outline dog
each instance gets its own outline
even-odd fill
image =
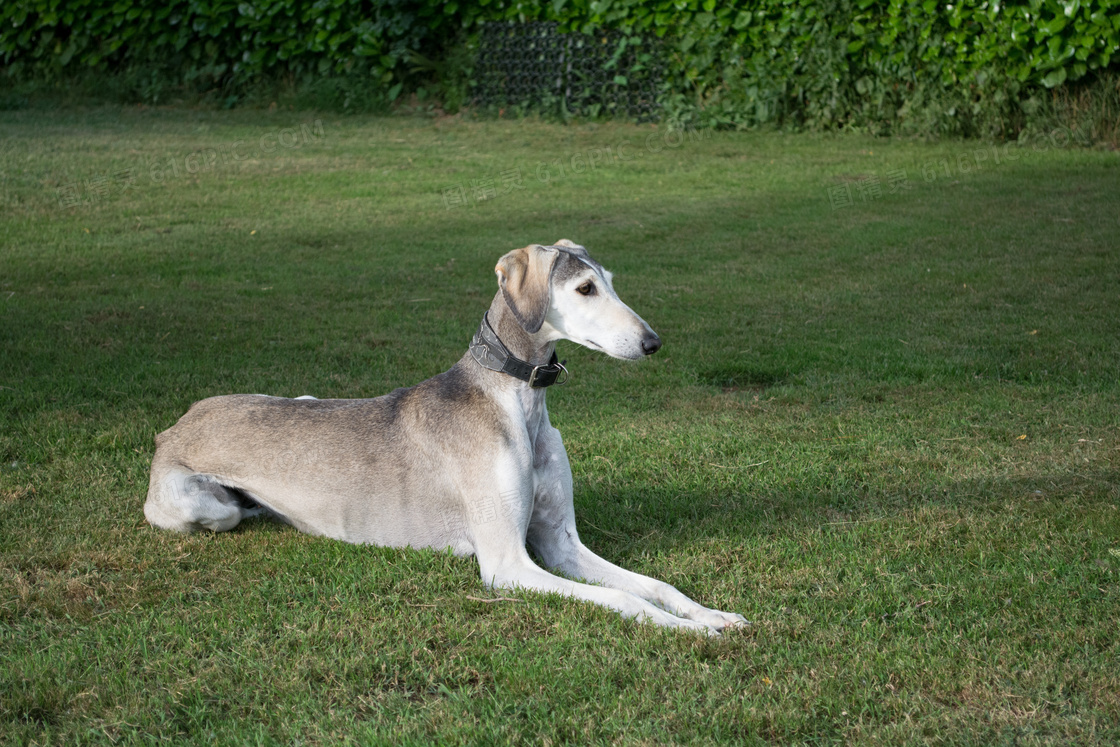
[[[664,582],[622,569],[584,547],[576,530],[571,469],[560,434],[550,423],[545,402],[547,386],[563,381],[567,373],[553,349],[562,338],[621,359],[642,359],[661,348],[661,339],[614,291],[611,275],[580,246],[563,239],[552,246],[532,245],[504,254],[495,267],[499,288],[464,356],[447,371],[414,386],[371,399],[282,398],[256,394],[217,396],[195,403],[174,426],[158,435],[144,514],[152,526],[181,532],[230,530],[249,515],[269,514],[303,532],[358,544],[450,550],[460,556],[476,555],[483,581],[494,588],[551,592],[605,606],[629,617],[667,627],[712,634],[748,623],[741,615],[704,607]],[[546,566],[564,573],[556,576],[532,562],[527,545]]]

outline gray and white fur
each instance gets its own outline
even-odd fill
[[[419,384],[372,399],[326,400],[248,395],[217,396],[195,403],[176,425],[158,435],[144,515],[153,526],[182,532],[231,530],[245,517],[266,512],[307,533],[354,543],[396,547],[450,549],[459,556],[476,555],[484,582],[493,587],[551,592],[604,605],[624,615],[668,627],[713,633],[747,623],[741,615],[705,608],[666,583],[622,569],[595,555],[580,542],[575,523],[571,469],[560,434],[550,423],[545,403],[546,390],[481,366],[468,352],[449,370]],[[500,288],[487,312],[491,327],[512,354],[537,366],[549,362],[557,340],[566,339],[622,359],[639,359],[656,351],[662,343],[651,327],[616,296],[609,273],[579,246],[565,239],[551,246],[533,245],[506,253],[495,268]],[[547,567],[560,570],[567,578],[552,574],[532,562],[527,544]]]

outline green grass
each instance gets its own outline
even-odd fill
[[[0,113],[0,740],[12,743],[640,743],[1114,743],[1120,739],[1120,335],[1120,159],[1115,152],[1008,147],[956,142],[929,144],[853,138],[717,133],[668,147],[652,127],[324,117],[302,113],[108,110]],[[665,339],[663,351],[635,365],[562,344],[573,377],[548,398],[572,459],[581,535],[594,550],[628,568],[663,578],[704,604],[743,613],[754,625],[711,641],[630,622],[590,605],[535,594],[489,605],[474,562],[437,553],[348,546],[256,520],[224,535],[177,536],[148,528],[141,513],[154,438],[198,399],[231,391],[363,398],[443,371],[461,355],[495,288],[494,261],[508,249],[565,237],[584,244],[615,273],[617,290]],[[245,157],[188,171],[208,148]],[[104,176],[111,188],[86,206],[64,207],[59,195],[95,196]],[[462,186],[470,204],[447,208],[448,189]],[[504,190],[502,173],[521,176],[521,189]],[[900,168],[910,189],[889,189]],[[171,174],[152,180],[152,158]],[[470,183],[494,195],[475,201]],[[854,204],[833,209],[848,188]]]

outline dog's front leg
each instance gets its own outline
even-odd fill
[[[508,552],[489,553],[485,548],[478,548],[477,552],[483,581],[492,587],[513,590],[526,590],[548,593],[556,593],[566,597],[588,601],[616,611],[625,617],[653,623],[664,627],[691,630],[711,635],[718,631],[712,625],[674,615],[637,596],[623,590],[577,582],[556,576],[535,565],[524,550],[519,555]]]
[[[668,583],[624,569],[596,555],[573,535],[572,542],[560,553],[561,557],[558,563],[545,562],[568,575],[615,589],[624,590],[653,603],[676,616],[701,623],[716,631],[747,625],[747,621],[742,615],[708,608],[694,601]],[[537,551],[542,552],[538,544]]]
[[[742,615],[708,608],[694,601],[669,584],[622,568],[596,555],[581,542],[576,529],[570,468],[560,443],[551,469],[537,491],[527,536],[530,545],[548,567],[557,569],[569,576],[628,593],[650,602],[677,617],[682,617],[705,625],[716,631],[749,624]]]
[[[509,480],[495,480],[505,488],[491,496],[480,494],[467,496],[465,503],[468,509],[464,518],[480,568],[483,582],[493,587],[507,589],[521,589],[549,593],[557,593],[567,597],[589,601],[614,610],[625,616],[667,627],[695,630],[710,634],[715,632],[713,626],[674,615],[625,590],[591,585],[556,576],[537,566],[529,556],[524,544],[533,506],[533,480],[528,474]]]

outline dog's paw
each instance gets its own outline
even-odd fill
[[[743,628],[752,624],[742,616],[736,613],[723,612],[716,610],[711,610],[714,620],[711,624],[713,628],[720,631],[738,628]]]

